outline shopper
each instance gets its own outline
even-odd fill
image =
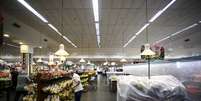
[[[81,83],[80,76],[73,71],[70,71],[71,73],[72,78],[73,82],[73,86],[75,94],[75,101],[81,101],[81,97],[83,89],[83,87]]]
[[[11,72],[12,84],[12,88],[15,89],[16,89],[17,83],[18,72],[16,68],[11,68]]]
[[[29,84],[31,80],[30,80],[28,75],[24,73],[20,73],[22,74],[19,74],[18,78],[16,79],[18,79],[17,83],[16,92],[15,101],[18,101],[21,96],[23,95],[23,96],[27,94],[28,92],[23,88],[28,84]]]

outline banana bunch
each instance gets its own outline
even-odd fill
[[[61,83],[51,85],[47,87],[44,87],[43,90],[45,92],[49,92],[55,94],[59,93],[60,92],[66,88],[67,88],[71,87],[72,81],[73,80],[67,80],[60,82]]]
[[[23,96],[23,101],[37,101],[37,96],[35,95],[28,95],[24,97]]]

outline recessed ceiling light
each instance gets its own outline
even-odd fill
[[[43,47],[41,46],[37,47],[41,49]]]
[[[2,36],[9,38],[11,36],[9,34],[5,34]]]

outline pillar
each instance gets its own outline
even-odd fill
[[[32,58],[33,52],[33,48],[29,45],[21,45],[20,47],[20,51],[22,54],[22,68],[25,72],[26,73],[29,75],[31,75],[32,71],[32,65],[33,59]]]

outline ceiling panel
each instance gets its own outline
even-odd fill
[[[62,30],[61,23],[63,23],[63,31],[64,35],[68,37],[72,42],[76,44],[79,48],[75,49],[67,42],[57,34],[39,19],[15,0],[5,0],[0,2],[1,7],[2,6],[4,12],[12,16],[41,33],[51,38],[58,43],[64,43],[65,45],[74,56],[81,55],[81,46],[85,48],[92,48],[89,53],[93,56],[98,55],[113,55],[122,54],[121,47],[124,39],[124,45],[146,22],[145,11],[145,0],[99,0],[100,27],[101,43],[101,48],[98,48],[97,43],[93,12],[92,5],[92,0],[63,0],[64,6],[61,10],[62,4],[62,0],[25,0],[33,7],[52,23],[57,29]],[[177,31],[201,20],[201,0],[178,0],[169,8],[156,20],[148,27],[149,42],[152,43],[165,37]],[[132,55],[139,55],[139,49],[142,44],[146,43],[145,30],[138,37],[130,43],[126,49],[127,56]],[[148,17],[149,19],[161,9],[165,7],[171,0],[148,0]],[[191,49],[186,48],[187,52],[183,52],[185,55],[193,50],[198,51],[200,46],[199,41],[194,41],[190,44],[194,47]],[[184,33],[179,37],[175,37],[174,42],[175,45],[184,46],[185,43],[181,42],[177,40],[189,35]],[[199,36],[201,31],[195,29],[189,30],[188,34],[189,33],[194,33],[190,38],[197,40],[195,36]],[[168,43],[172,43],[170,40],[164,43],[164,44],[168,50]],[[88,54],[87,49],[84,49],[84,54]],[[62,14],[63,16],[63,20],[61,20]],[[57,47],[55,43],[55,46],[50,47]],[[196,27],[200,28],[200,25]],[[62,9],[63,14],[61,12]],[[123,33],[124,38],[122,36]]]

